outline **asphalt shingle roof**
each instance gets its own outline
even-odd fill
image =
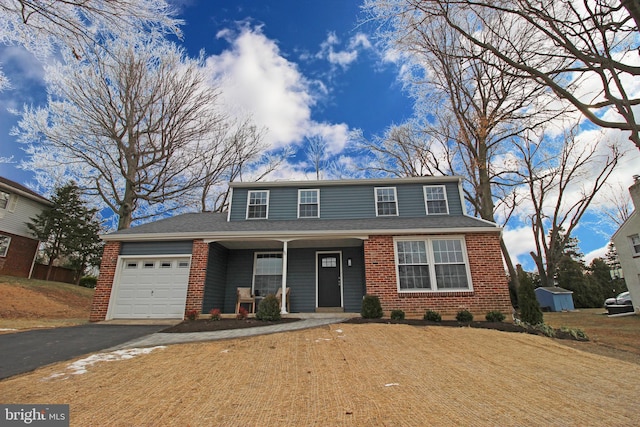
[[[283,220],[261,220],[227,221],[227,213],[188,213],[119,231],[107,236],[112,240],[117,240],[117,237],[136,236],[143,238],[158,235],[170,234],[177,238],[179,234],[191,235],[198,234],[204,236],[227,235],[253,233],[257,234],[285,232],[289,233],[298,232],[305,234],[329,232],[358,232],[362,233],[381,232],[392,230],[401,230],[405,231],[431,229],[483,229],[482,232],[491,229],[500,230],[497,226],[473,217],[458,215],[443,215],[411,218],[393,217],[358,219],[305,219]]]

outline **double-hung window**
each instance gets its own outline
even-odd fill
[[[6,257],[9,247],[11,239],[11,237],[3,235],[0,235],[0,257]]]
[[[11,195],[9,193],[0,190],[0,209],[6,209],[9,203],[9,200]]]
[[[466,248],[462,237],[445,237],[413,238],[395,239],[396,262],[398,287],[399,292],[434,291],[471,290],[471,285]]]
[[[376,212],[377,216],[398,216],[396,189],[396,187],[381,187],[379,188],[375,188],[376,200]]]
[[[279,253],[256,253],[255,257],[253,283],[254,289],[254,294],[258,296],[266,296],[270,294],[276,294],[277,290],[282,287],[283,256],[280,251]]]
[[[424,189],[425,203],[426,211],[427,215],[434,214],[449,214],[445,186],[441,185],[434,185],[432,186],[425,186]]]
[[[640,235],[636,234],[633,235],[629,237],[631,241],[632,253],[635,257],[636,256],[640,255]]]
[[[260,191],[249,191],[248,194],[247,215],[247,219],[266,219],[268,216],[268,210],[269,190],[262,190]]]
[[[299,190],[298,195],[298,218],[319,218],[319,190],[315,189],[311,190]]]

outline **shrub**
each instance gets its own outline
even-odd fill
[[[210,311],[212,321],[216,321],[221,319],[221,311],[222,310],[215,308]]]
[[[242,320],[247,319],[248,315],[248,310],[243,307],[239,307],[238,314],[237,312],[236,318],[240,320]]]
[[[465,323],[469,323],[473,321],[473,315],[467,310],[460,310],[456,315],[456,320],[459,322]]]
[[[259,303],[256,318],[260,320],[267,321],[276,321],[281,319],[281,312],[280,304],[278,300],[273,294],[268,295]]]
[[[427,321],[437,322],[441,322],[441,316],[438,312],[431,310],[427,310],[424,315],[423,319]]]
[[[398,309],[396,310],[392,310],[390,316],[392,320],[404,320],[405,318],[405,312],[402,310]]]
[[[381,306],[380,301],[378,296],[369,295],[365,295],[362,304],[361,314],[362,318],[383,318],[383,312]]]
[[[97,277],[93,276],[83,276],[79,281],[79,286],[85,287],[88,288],[95,288],[97,283]]]
[[[486,314],[485,318],[487,322],[501,322],[505,319],[505,315],[499,311],[491,311]]]
[[[578,328],[570,328],[562,326],[561,329],[562,332],[566,332],[570,333],[573,338],[577,340],[583,341],[587,341],[588,337],[586,333],[582,330]]]
[[[552,338],[556,336],[556,332],[554,328],[547,324],[543,323],[539,323],[533,326],[533,328],[541,332],[546,336]]]
[[[199,310],[193,309],[186,311],[186,318],[191,321],[195,321],[198,318],[199,314]]]
[[[520,314],[520,318],[522,321],[531,325],[535,325],[543,323],[543,314],[535,295],[533,282],[529,276],[519,268],[518,275],[520,284],[518,290],[518,301]]]

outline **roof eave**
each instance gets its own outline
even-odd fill
[[[232,188],[262,188],[285,187],[310,187],[340,186],[357,185],[390,185],[412,183],[421,183],[450,182],[459,182],[462,177],[455,175],[451,176],[434,176],[395,178],[351,179],[335,180],[295,181],[247,182],[230,182],[229,185]]]
[[[123,242],[142,241],[194,240],[266,240],[296,239],[335,238],[347,238],[356,236],[366,238],[371,235],[453,234],[482,233],[501,233],[502,228],[494,226],[492,227],[469,227],[435,228],[392,229],[346,230],[319,230],[314,232],[286,231],[254,232],[256,231],[208,232],[201,232],[151,233],[111,234],[99,236],[103,241],[119,241]]]

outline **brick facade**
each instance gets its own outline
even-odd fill
[[[202,312],[206,274],[209,250],[209,245],[201,240],[194,240],[193,245],[191,263],[188,286],[185,313],[190,310],[198,310],[198,312]]]
[[[5,257],[0,257],[0,274],[19,277],[29,277],[39,243],[37,240],[1,231],[0,234],[10,237],[11,239],[7,253]]]
[[[365,261],[366,293],[379,296],[383,310],[387,314],[394,309],[404,310],[408,317],[422,317],[427,309],[435,310],[444,315],[454,315],[459,311],[465,309],[482,318],[488,311],[497,310],[509,315],[512,311],[507,280],[503,265],[499,233],[468,233],[465,237],[473,290],[461,292],[429,292],[399,293],[397,287],[393,236],[380,235],[376,236],[369,236],[364,245]]]
[[[105,244],[101,261],[100,272],[96,286],[91,309],[90,317],[89,321],[98,321],[105,320],[107,313],[109,303],[120,251],[121,243],[119,242],[110,241]]]

